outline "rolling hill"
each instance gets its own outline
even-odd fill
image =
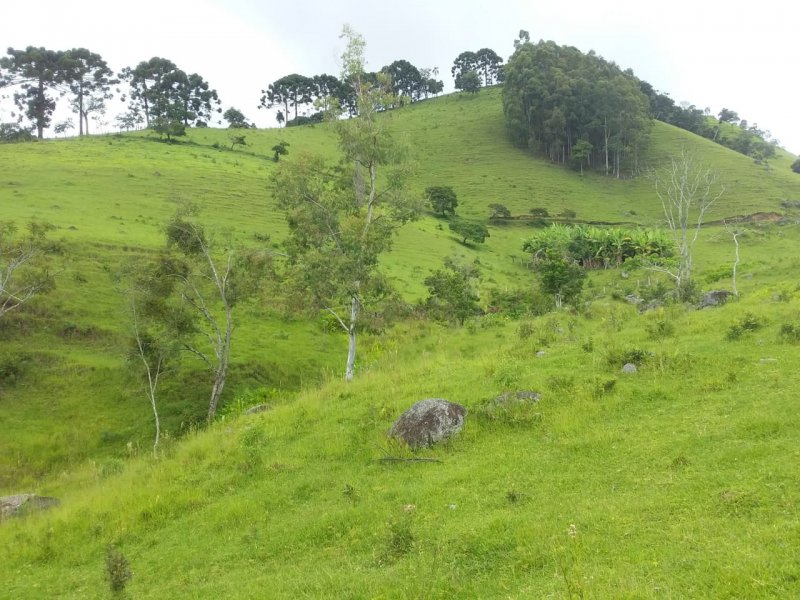
[[[231,149],[227,130],[195,129],[179,144],[160,143],[147,132],[0,146],[3,219],[47,221],[56,225],[58,288],[0,323],[0,365],[14,365],[18,377],[0,380],[0,492],[33,491],[62,498],[61,508],[0,524],[0,582],[11,598],[107,597],[106,549],[111,545],[132,565],[131,598],[232,597],[384,598],[521,597],[790,597],[800,594],[796,469],[800,424],[793,414],[800,304],[796,280],[798,229],[792,213],[777,223],[748,223],[743,234],[739,302],[703,312],[676,304],[640,315],[623,297],[655,283],[646,271],[591,273],[586,309],[517,320],[490,313],[457,330],[414,318],[363,340],[356,383],[339,381],[346,342],[312,320],[285,317],[266,297],[246,306],[236,330],[234,367],[219,421],[203,429],[203,384],[191,371],[168,382],[161,399],[168,437],[162,457],[151,457],[152,414],[126,359],[130,326],[113,274],[132,257],[153,253],[163,241],[163,225],[182,200],[197,202],[209,229],[230,232],[245,244],[279,244],[286,229],[269,191],[273,144],[286,141],[290,161],[304,151],[335,158],[335,138],[327,124],[307,127],[246,132],[247,147]],[[533,157],[508,143],[497,88],[473,96],[452,95],[413,104],[387,115],[418,163],[411,190],[419,196],[428,185],[451,185],[459,195],[459,214],[486,219],[490,203],[502,203],[518,218],[537,206],[555,214],[570,208],[579,220],[658,225],[661,211],[650,180],[577,174]],[[486,245],[462,246],[432,214],[404,227],[383,266],[409,302],[423,297],[425,275],[451,254],[480,261],[484,288],[529,286],[534,281],[520,244],[533,230],[529,218],[492,224]],[[783,212],[781,200],[800,199],[800,178],[789,170],[792,158],[782,153],[767,168],[714,143],[656,121],[646,165],[654,169],[685,146],[718,172],[727,190],[709,218]],[[440,463],[380,462],[381,457],[412,457],[384,436],[394,417],[424,396],[462,402],[470,410],[465,434],[427,453]],[[726,286],[734,249],[722,227],[704,228],[697,253],[698,279],[707,286]],[[541,392],[539,403],[497,408],[491,399],[514,388]],[[273,409],[246,417],[243,409],[263,400]],[[619,370],[633,356],[640,372],[628,377]]]

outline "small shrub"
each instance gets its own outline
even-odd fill
[[[540,218],[545,218],[549,217],[549,213],[547,209],[539,207],[535,207],[530,209],[530,214],[535,217]]]
[[[615,388],[617,382],[617,378],[598,378],[593,381],[591,389],[591,394],[594,399],[599,399],[612,393]]]
[[[110,545],[106,549],[105,560],[106,573],[109,583],[111,589],[114,594],[118,594],[122,592],[133,575],[128,559],[114,546]]]
[[[757,331],[763,327],[764,323],[762,319],[753,313],[747,312],[730,326],[726,334],[726,339],[730,341],[738,340],[744,335],[749,332]]]
[[[529,322],[522,322],[518,328],[517,333],[520,340],[524,341],[528,339],[533,335],[534,331],[533,325]]]
[[[645,329],[652,340],[661,340],[667,337],[674,335],[675,331],[675,325],[663,311],[657,311],[646,316]]]
[[[388,559],[399,559],[406,555],[412,550],[415,540],[412,529],[412,519],[409,513],[400,519],[390,523],[387,542],[386,554]]]
[[[612,347],[607,349],[605,358],[608,365],[613,368],[618,368],[626,364],[630,363],[637,366],[641,366],[646,363],[649,359],[653,357],[653,353],[644,349],[636,347],[626,347],[624,348]]]
[[[571,209],[567,209],[565,208],[558,216],[564,219],[575,219],[577,215],[576,211],[575,211]]]
[[[520,492],[513,490],[509,490],[506,494],[506,499],[512,504],[516,504],[521,503],[524,499],[524,495]]]
[[[13,355],[7,354],[5,355],[0,355],[0,386],[5,385],[13,385],[17,383],[23,375],[26,367],[26,363],[29,361],[29,357],[25,355]]]
[[[796,323],[785,323],[781,325],[779,332],[779,336],[782,341],[792,343],[796,343],[800,342],[800,324]]]

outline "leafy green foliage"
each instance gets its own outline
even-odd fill
[[[640,91],[637,79],[593,53],[585,54],[572,47],[558,45],[552,41],[535,43],[526,42],[518,44],[504,71],[503,101],[507,127],[513,141],[565,165],[569,161],[581,168],[585,162],[620,177],[623,173],[635,173],[638,169],[638,157],[646,148],[650,127],[648,98]],[[577,147],[578,155],[572,160],[572,154]]]
[[[455,217],[449,220],[448,228],[461,239],[462,244],[466,245],[468,241],[479,243],[484,243],[486,238],[490,237],[487,227],[483,222]]]
[[[224,112],[222,116],[229,124],[229,128],[242,129],[250,128],[251,126],[244,114],[238,109],[234,107],[230,107]]]
[[[618,266],[630,259],[639,258],[661,259],[673,256],[673,242],[663,231],[648,229],[632,229],[583,225],[563,225],[554,223],[550,227],[539,232],[524,241],[523,250],[531,254],[533,261],[547,260],[552,256],[558,256],[568,261],[577,262],[585,268],[604,268],[611,265]]]
[[[154,57],[149,60],[140,62],[137,66],[125,68],[120,75],[130,86],[129,104],[132,111],[140,111],[144,114],[148,128],[152,127],[160,134],[168,139],[185,134],[185,128],[190,125],[207,126],[214,113],[220,111],[219,107],[220,101],[216,91],[197,73],[188,74],[176,66],[172,61],[159,57]]]
[[[479,74],[475,71],[468,71],[456,77],[455,84],[456,88],[472,94],[477,94],[481,88],[481,79]]]
[[[453,322],[463,325],[466,319],[480,313],[479,298],[476,287],[479,274],[477,266],[473,265],[462,264],[451,258],[446,258],[443,268],[438,269],[425,278],[424,283],[430,293],[424,304],[427,314],[440,321]]]
[[[537,269],[537,274],[540,280],[540,284],[543,291],[554,296],[556,307],[560,308],[564,302],[568,304],[574,304],[580,296],[586,276],[586,271],[575,263],[555,255],[540,263]]]
[[[425,194],[432,209],[435,213],[443,217],[455,215],[458,203],[456,194],[452,187],[446,186],[430,186],[425,189]]]
[[[16,224],[9,221],[0,221],[0,318],[13,310],[17,309],[38,295],[51,291],[56,283],[48,268],[46,252],[50,245],[46,236],[53,228],[52,224],[33,221],[28,226],[28,234],[18,236]]]
[[[383,302],[394,297],[385,279],[378,270],[378,257],[390,249],[396,229],[417,215],[417,206],[406,193],[405,182],[409,172],[403,147],[395,141],[379,108],[393,103],[386,79],[381,77],[372,83],[364,74],[363,37],[346,26],[343,35],[349,39],[343,60],[357,97],[357,118],[335,121],[341,160],[337,166],[331,168],[319,157],[304,156],[289,164],[283,162],[273,175],[273,193],[279,206],[285,211],[289,233],[287,241],[287,276],[299,305],[330,312],[348,336],[349,343],[346,379],[353,379],[357,333],[362,324],[362,312],[366,309],[375,312]],[[378,181],[379,169],[383,177]]]
[[[106,547],[105,560],[106,576],[108,580],[111,591],[115,594],[123,592],[133,575],[129,561],[121,551],[112,544]]]
[[[493,203],[488,206],[491,211],[490,220],[505,219],[511,219],[511,212],[505,205],[497,203]]]
[[[284,156],[288,154],[288,142],[282,141],[277,144],[270,149],[273,151],[273,162],[279,162],[280,156]]]
[[[764,322],[763,318],[756,314],[751,312],[746,312],[729,326],[725,336],[727,340],[732,341],[742,338],[745,334],[759,330],[764,326]]]
[[[0,123],[0,143],[12,143],[32,141],[34,139],[32,134],[29,129],[27,129],[15,123]]]

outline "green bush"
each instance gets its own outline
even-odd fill
[[[747,333],[756,331],[760,329],[764,326],[764,320],[752,313],[747,312],[730,326],[726,334],[726,339],[730,341],[738,340]]]
[[[109,583],[111,589],[114,594],[118,594],[122,592],[133,575],[128,559],[115,547],[110,545],[106,548],[105,561],[106,573]]]

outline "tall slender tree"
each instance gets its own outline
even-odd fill
[[[402,150],[388,128],[389,114],[381,114],[381,108],[394,103],[386,77],[379,74],[374,83],[366,78],[363,37],[346,25],[342,35],[348,42],[342,58],[343,69],[342,80],[350,82],[355,92],[357,116],[347,120],[334,118],[341,157],[340,163],[332,168],[319,158],[307,156],[281,163],[273,177],[275,199],[286,212],[289,232],[286,248],[290,287],[307,307],[322,310],[329,314],[348,336],[348,350],[344,378],[349,381],[354,377],[358,333],[393,295],[378,269],[379,256],[390,249],[394,231],[417,214],[418,207],[405,191],[405,181],[409,170]]]
[[[83,48],[76,48],[64,52],[63,62],[66,73],[66,85],[72,95],[71,103],[78,116],[79,135],[89,134],[89,113],[94,112],[102,113],[105,109],[105,102],[113,97],[111,87],[119,82],[105,61],[100,55]]]

